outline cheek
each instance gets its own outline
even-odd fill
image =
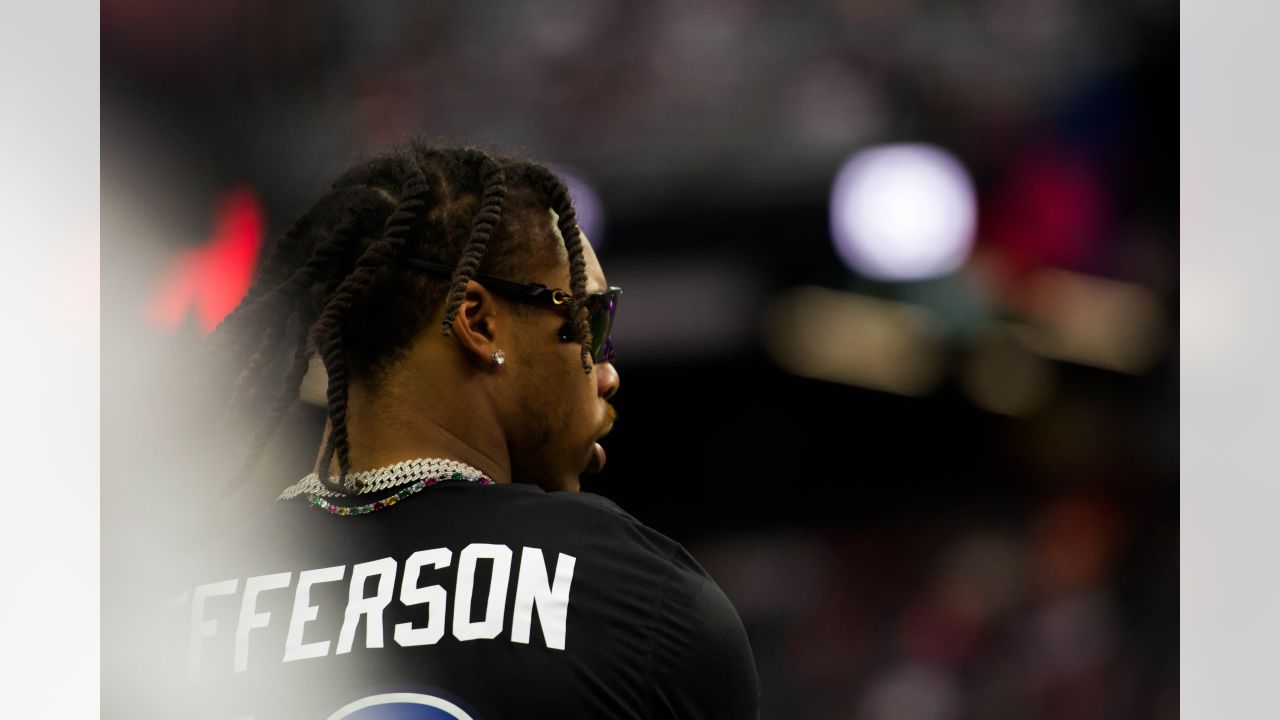
[[[526,417],[530,419],[530,425],[528,436],[531,440],[533,449],[551,447],[557,436],[558,421],[547,413],[546,405],[538,403],[533,407],[525,408]]]
[[[519,381],[523,389],[521,393],[521,411],[531,431],[529,435],[536,442],[547,446],[562,443],[570,436],[577,433],[589,409],[590,383],[593,376],[585,375],[577,364],[564,369],[547,362],[523,374]]]
[[[572,365],[566,374],[557,379],[557,384],[547,386],[548,401],[544,413],[544,419],[553,426],[555,436],[552,441],[561,451],[577,453],[583,447],[584,441],[596,431],[601,421],[594,391],[594,375],[584,374],[579,365]]]

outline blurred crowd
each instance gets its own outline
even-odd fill
[[[720,540],[694,549],[741,610],[760,663],[766,717],[787,718],[889,720],[1176,718],[1178,714],[1176,535],[1151,523],[1154,514],[1098,495],[1066,495],[996,518],[950,514],[918,519],[911,524],[817,532],[809,528]]]

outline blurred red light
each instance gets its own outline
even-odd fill
[[[204,246],[184,251],[172,259],[158,284],[146,311],[148,320],[169,332],[178,328],[194,305],[201,333],[208,334],[232,310],[248,290],[263,239],[265,223],[260,202],[252,188],[240,187],[228,192],[219,200],[211,239]]]
[[[1087,162],[1062,148],[1048,147],[1030,152],[1017,162],[1007,181],[995,192],[990,208],[987,234],[994,244],[1003,248],[1015,271],[1024,271],[1043,265],[1087,271],[1097,259],[1108,212],[1106,195],[1095,170]]]

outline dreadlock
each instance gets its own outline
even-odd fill
[[[457,311],[464,296],[466,286],[476,273],[483,258],[493,230],[501,218],[502,207],[507,192],[504,172],[499,164],[482,153],[468,150],[468,157],[479,161],[483,174],[482,180],[484,187],[480,209],[474,218],[468,244],[452,278],[453,283],[443,321],[443,331],[446,335],[450,333]]]
[[[345,493],[350,464],[347,411],[349,383],[357,379],[377,385],[386,370],[403,355],[442,303],[444,308],[442,332],[449,335],[469,282],[479,271],[516,279],[531,238],[515,221],[502,222],[513,201],[530,211],[554,210],[570,266],[570,316],[581,346],[582,369],[589,373],[590,332],[585,303],[585,261],[574,210],[565,185],[544,166],[468,148],[436,148],[413,142],[405,148],[365,160],[350,169],[276,242],[243,300],[208,339],[204,356],[211,364],[237,364],[231,392],[220,399],[226,421],[249,407],[262,414],[236,478],[248,478],[294,404],[313,357],[318,357],[327,372],[326,415],[331,428],[314,468],[325,486]],[[395,262],[409,256],[450,264],[455,269],[448,284]],[[339,472],[335,482],[330,479],[328,469],[336,456]]]
[[[339,486],[349,467],[346,420],[347,398],[347,365],[341,320],[350,309],[355,299],[366,292],[380,269],[393,261],[405,243],[414,218],[426,205],[427,187],[425,178],[420,169],[412,166],[399,200],[392,213],[386,220],[381,238],[361,254],[354,269],[337,287],[335,292],[327,299],[321,316],[311,328],[309,335],[312,343],[318,348],[329,375],[327,414],[333,429],[319,463],[320,468],[327,468],[336,449],[340,467]]]
[[[581,246],[582,238],[566,185],[546,168],[539,165],[531,165],[532,173],[541,190],[549,200],[558,217],[557,226],[563,239],[569,257],[572,301],[571,314],[578,335],[587,338],[581,349],[580,357],[584,371],[590,372],[591,366],[588,349],[590,337],[587,309],[583,300],[586,295],[585,257]]]

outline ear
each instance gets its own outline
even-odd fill
[[[468,283],[461,303],[455,316],[451,331],[451,335],[468,358],[482,366],[491,366],[491,355],[501,347],[500,336],[509,321],[510,311],[494,294],[474,280]]]

